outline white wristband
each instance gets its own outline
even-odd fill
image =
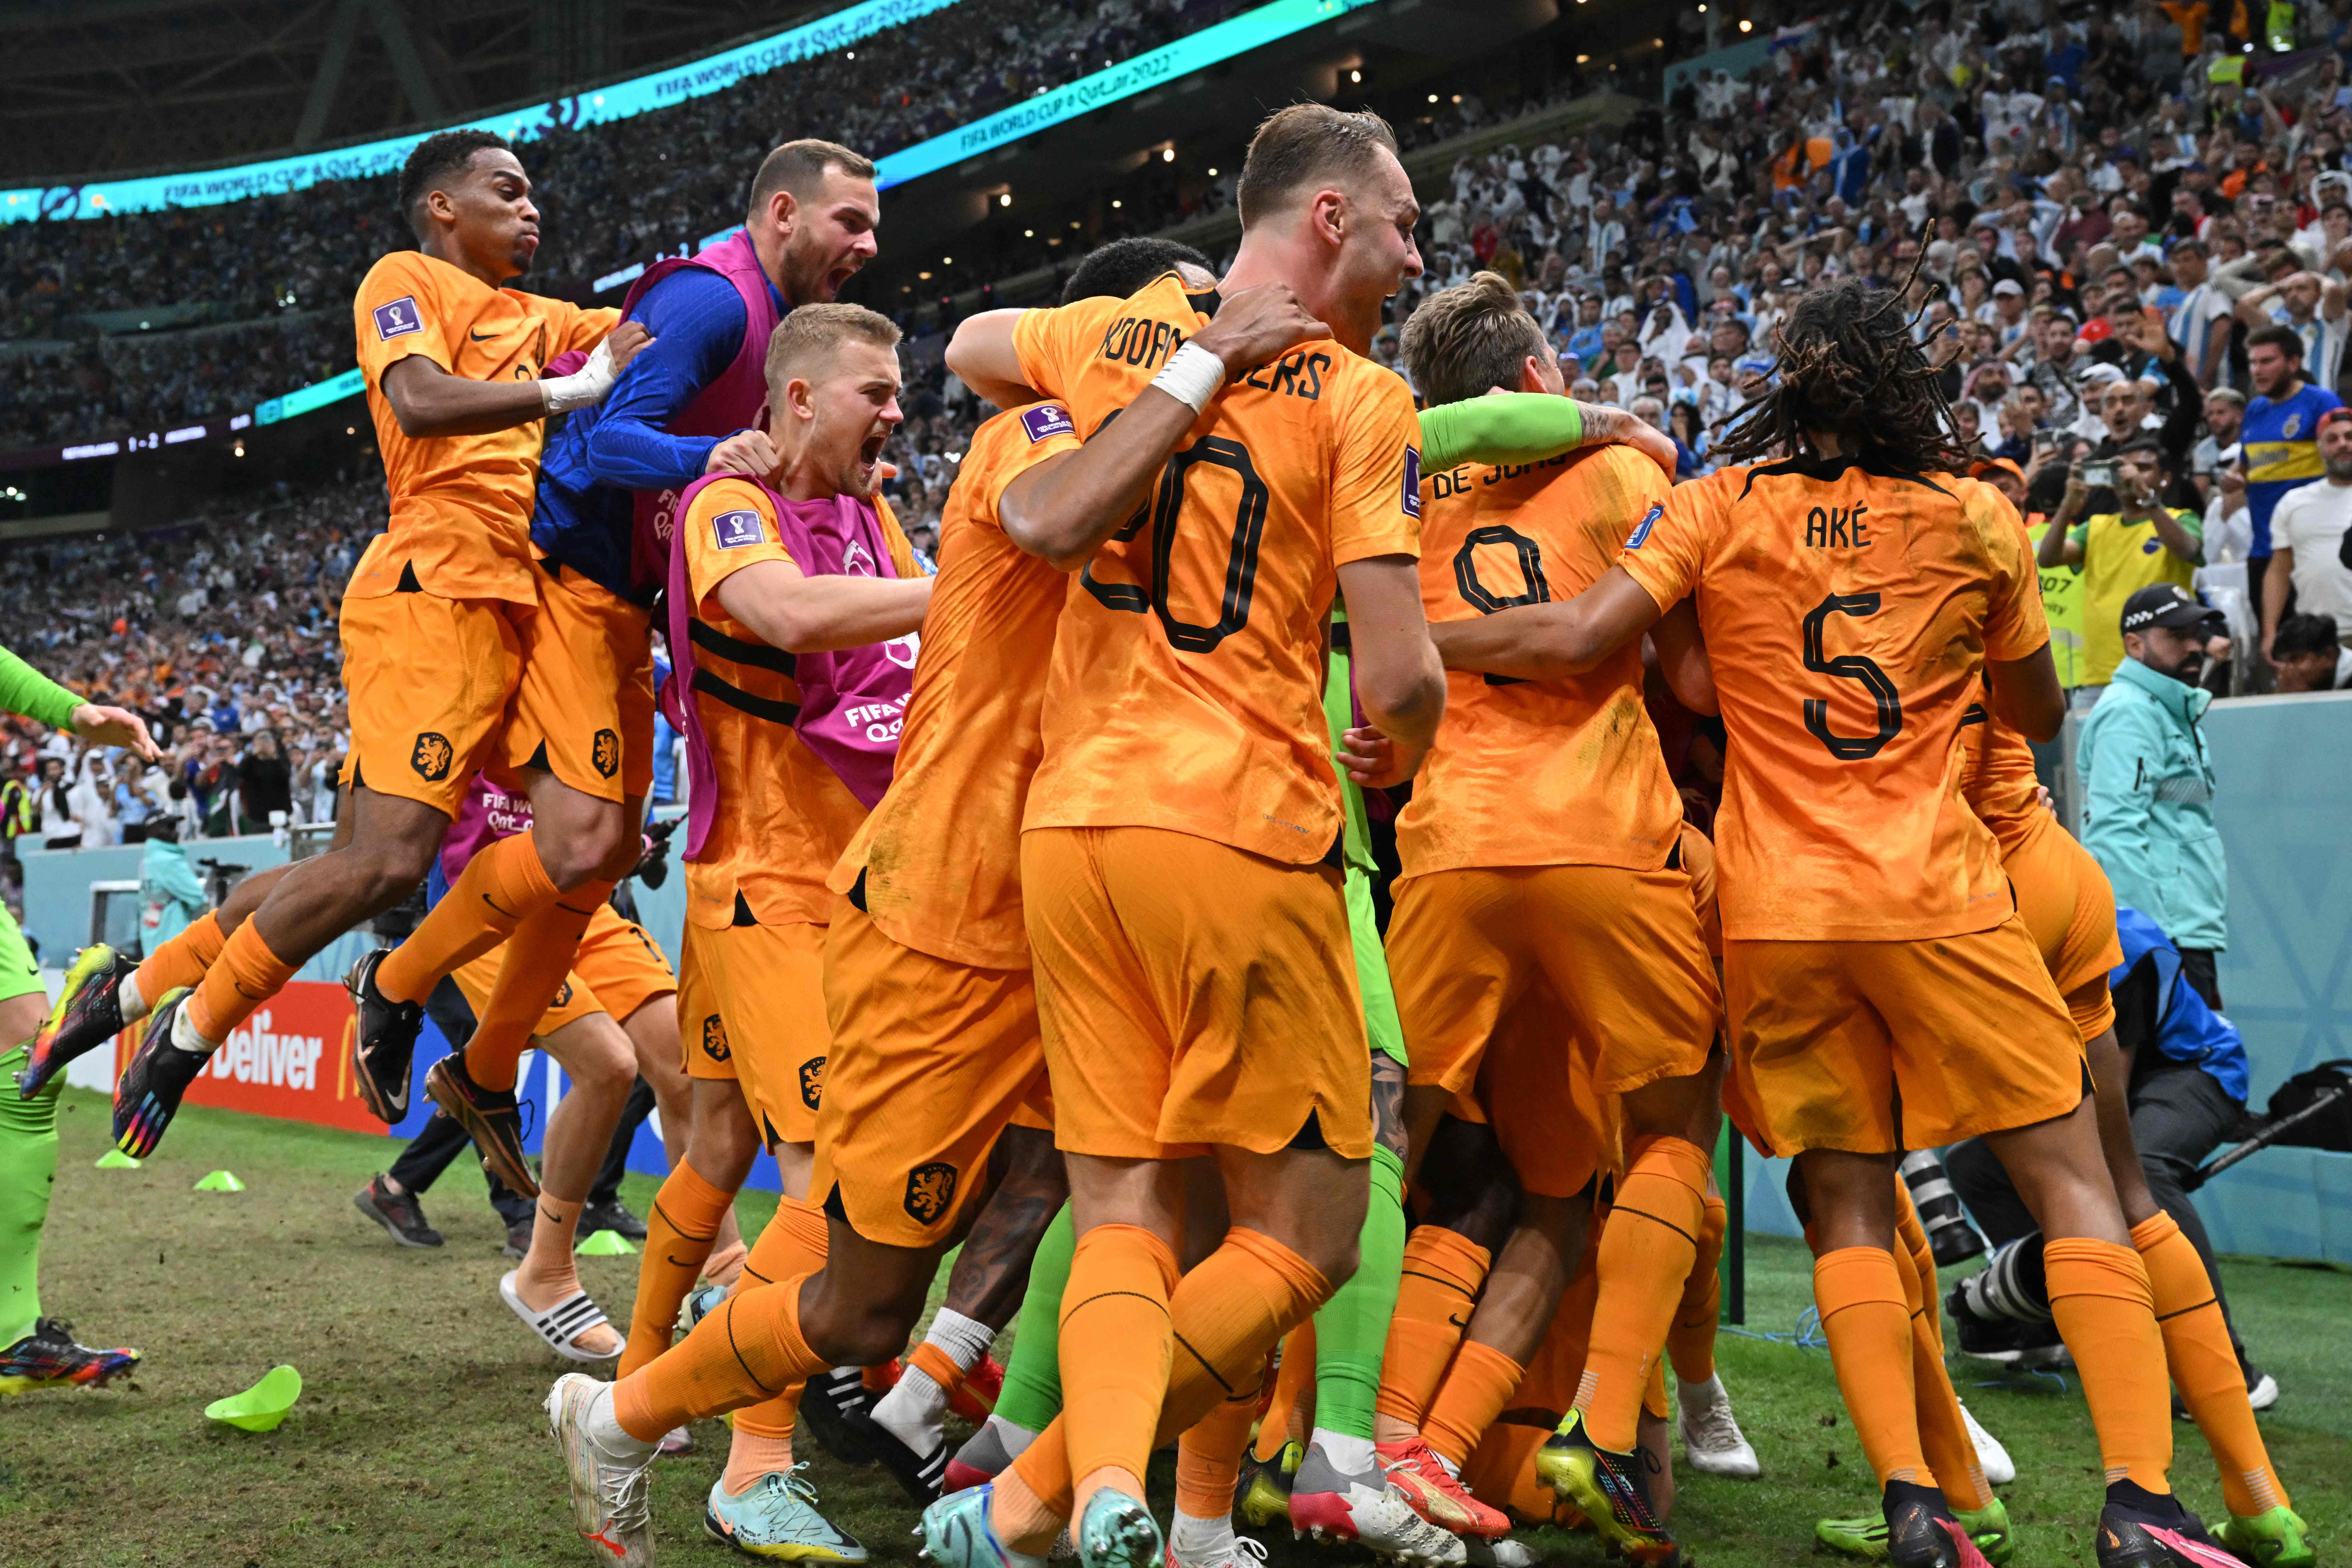
[[[608,340],[598,344],[582,370],[571,375],[541,380],[540,384],[544,408],[551,414],[600,402],[612,388],[617,373],[613,365]]]
[[[1227,374],[1223,361],[1214,353],[1189,341],[1181,345],[1150,385],[1186,404],[1197,414],[1202,413],[1224,385]]]

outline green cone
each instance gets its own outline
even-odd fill
[[[579,1255],[598,1256],[621,1256],[635,1254],[639,1249],[625,1237],[611,1229],[600,1229],[577,1244],[575,1250]]]
[[[95,1161],[95,1167],[101,1169],[140,1169],[143,1163],[116,1148],[110,1148]]]
[[[303,1382],[298,1369],[284,1364],[273,1369],[258,1382],[241,1393],[211,1403],[204,1412],[206,1418],[249,1431],[267,1432],[279,1426],[300,1396]]]
[[[235,1193],[245,1190],[245,1184],[231,1172],[225,1170],[215,1170],[200,1178],[194,1185],[194,1191]]]

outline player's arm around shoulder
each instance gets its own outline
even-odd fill
[[[1344,732],[1339,760],[1359,785],[1378,789],[1411,779],[1436,735],[1445,709],[1445,679],[1426,618],[1419,567],[1421,547],[1420,428],[1410,393],[1399,377],[1351,355],[1344,361],[1331,411],[1330,539],[1339,591],[1347,607],[1355,692],[1369,723]]]
[[[763,487],[747,479],[720,478],[698,491],[679,528],[679,545],[688,550],[688,574],[698,607],[713,603],[770,646],[793,653],[836,651],[907,635],[919,629],[931,597],[934,578],[877,578],[848,574],[805,575],[782,541],[773,502]]]
[[[959,325],[945,351],[946,367],[978,395],[1003,410],[1038,401],[1040,390],[1033,390],[1026,378],[1015,336],[1024,318],[1034,313],[1024,308],[1004,308],[974,314]]]
[[[1696,586],[1721,474],[1667,489],[1633,523],[1617,559],[1590,587],[1571,598],[1515,607],[1465,621],[1445,622],[1434,630],[1438,649],[1447,668],[1531,680],[1556,680],[1587,672],[1632,639],[1649,631]],[[1692,695],[1702,695],[1701,685],[1691,681]],[[1711,671],[1703,690],[1711,695]]]

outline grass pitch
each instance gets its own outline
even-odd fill
[[[77,1321],[88,1343],[141,1345],[149,1358],[136,1386],[0,1402],[0,1564],[342,1568],[373,1564],[577,1564],[588,1560],[568,1528],[562,1474],[539,1405],[560,1367],[496,1300],[501,1228],[462,1166],[425,1202],[448,1245],[436,1251],[402,1250],[351,1207],[350,1195],[393,1157],[387,1140],[191,1107],[159,1155],[135,1173],[92,1168],[108,1142],[101,1098],[69,1090],[60,1119],[63,1155],[47,1235],[42,1291],[48,1312]],[[1762,1482],[1727,1482],[1682,1470],[1675,1522],[1699,1563],[1744,1568],[1812,1563],[1812,1521],[1867,1509],[1872,1487],[1822,1352],[1727,1330],[1718,1356],[1738,1415],[1768,1472]],[[2324,1560],[2342,1560],[2352,1490],[2352,1278],[2334,1271],[2241,1261],[2225,1264],[2226,1283],[2251,1349],[2285,1390],[2263,1428]],[[1988,1378],[1974,1363],[1955,1362],[1963,1397],[2017,1458],[2021,1478],[2003,1493],[2021,1537],[2019,1565],[2084,1563],[2101,1480],[2089,1423],[2073,1380]],[[824,1506],[886,1565],[914,1564],[913,1511],[881,1471],[847,1471],[807,1445]],[[700,1533],[701,1500],[721,1468],[727,1434],[711,1423],[694,1454],[660,1463],[654,1488],[658,1549],[667,1563],[721,1564],[735,1556]],[[1810,1301],[1810,1265],[1796,1243],[1749,1239],[1748,1328],[1789,1336]],[[302,1371],[303,1400],[275,1433],[248,1435],[204,1421],[201,1409],[285,1362]],[[2216,1518],[2221,1508],[2210,1454],[2192,1427],[2179,1424],[2175,1480],[2189,1506]],[[634,1257],[581,1259],[582,1279],[611,1316],[625,1324],[636,1271]],[[1535,1542],[1555,1563],[1599,1564],[1596,1541],[1545,1531]],[[1274,1568],[1303,1568],[1328,1556],[1286,1540],[1274,1542]],[[247,1185],[236,1195],[194,1192],[198,1176],[226,1167]],[[738,1207],[747,1232],[764,1223],[772,1201],[749,1194]],[[642,1213],[652,1184],[635,1181],[626,1197]]]

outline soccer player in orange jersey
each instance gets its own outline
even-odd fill
[[[539,244],[539,217],[522,166],[500,137],[466,129],[423,141],[403,168],[399,201],[420,247],[383,257],[363,279],[353,308],[358,350],[391,494],[391,524],[355,568],[342,606],[343,678],[350,694],[355,827],[348,846],[292,866],[223,946],[194,990],[141,999],[152,1025],[116,1091],[115,1133],[121,1148],[138,1156],[152,1151],[205,1059],[309,958],[350,927],[401,900],[422,880],[471,778],[491,756],[517,691],[526,624],[537,604],[528,528],[544,418],[599,400],[645,338],[642,328],[615,328],[616,311],[593,310],[499,287],[528,269]],[[524,836],[477,859],[486,882],[466,896],[487,900],[482,952],[593,873],[607,847]],[[541,378],[551,359],[593,349],[587,367],[567,377]],[[395,1102],[371,1106],[389,1121],[406,1111],[405,1075]]]
[[[867,812],[858,789],[887,773],[901,713],[895,704],[833,709],[840,723],[813,733],[803,710],[821,696],[813,672],[838,677],[847,659],[904,671],[935,581],[917,575],[909,546],[874,488],[882,449],[900,422],[897,328],[864,308],[828,302],[795,308],[772,333],[766,362],[769,437],[780,465],[772,476],[712,475],[680,497],[668,585],[694,788],[685,857],[688,901],[679,999],[690,1075],[737,1082],[743,1103],[730,1134],[697,1111],[695,1161],[723,1138],[772,1149],[787,1194],[738,1281],[746,1297],[774,1295],[752,1287],[803,1274],[825,1253],[825,1213],[807,1200],[829,1045],[822,958],[835,899],[825,880]],[[612,1424],[603,1446],[579,1418],[592,1404],[608,1424],[618,1389],[625,1419],[680,1395],[680,1384],[712,1384],[693,1352],[719,1344],[730,1394],[745,1366],[723,1350],[738,1314],[732,1307],[667,1358],[667,1322],[635,1314],[625,1364],[635,1373],[613,1386],[572,1378],[558,1383],[549,1405],[574,1471],[575,1523],[606,1560],[648,1550],[643,1516],[617,1503],[614,1488],[581,1482],[583,1464],[626,1470],[639,1499],[654,1442],[684,1418],[662,1420],[643,1445]],[[792,1469],[791,1439],[801,1383],[813,1368],[794,1367],[712,1408],[739,1410],[728,1468],[709,1496],[710,1528],[757,1553],[858,1561],[864,1550],[821,1518]],[[691,1258],[667,1288],[670,1301],[693,1277]],[[651,1244],[640,1298],[659,1284]],[[659,1379],[635,1368],[667,1364]]]
[[[1635,1443],[1641,1400],[1696,1260],[1712,1159],[1697,1126],[1715,1124],[1719,994],[1681,856],[1682,807],[1643,706],[1642,650],[1630,642],[1588,674],[1498,685],[1462,673],[1450,680],[1448,715],[1397,829],[1402,871],[1387,944],[1412,1064],[1405,1117],[1417,1156],[1454,1096],[1472,1093],[1491,1110],[1523,1191],[1508,1328],[1487,1302],[1475,1337],[1497,1409],[1541,1339],[1581,1247],[1584,1187],[1616,1155],[1587,1133],[1569,1089],[1572,1059],[1622,1121],[1625,1161],[1612,1217],[1599,1246],[1600,1303],[1583,1382],[1563,1430],[1574,1500],[1618,1546],[1643,1563],[1668,1560],[1676,1548],[1647,1501]],[[1632,447],[1602,446],[1523,468],[1462,468],[1425,476],[1422,601],[1434,626],[1575,593],[1609,570],[1624,538],[1665,499],[1668,478]],[[1564,387],[1550,345],[1503,277],[1484,274],[1425,300],[1402,330],[1405,361],[1424,398],[1440,404],[1478,396],[1494,385],[1559,394]],[[1437,1523],[1499,1534],[1507,1521],[1467,1497],[1416,1429],[1452,1344],[1403,1334],[1403,1296],[1382,1385],[1382,1457]],[[1488,1052],[1498,1020],[1540,981],[1563,1009],[1537,1049]],[[1691,610],[1680,605],[1654,629],[1666,673],[1705,672]]]
[[[2096,1537],[2102,1568],[2226,1562],[2168,1490],[2171,1439],[2149,1284],[2104,1164],[2079,1036],[2013,904],[1992,835],[1966,806],[1953,758],[1966,716],[1989,678],[1991,710],[2031,737],[2053,734],[2063,713],[2031,559],[2012,510],[1989,486],[1961,477],[1945,409],[1895,294],[1848,281],[1807,295],[1781,329],[1778,382],[1728,434],[1732,467],[1676,489],[1631,535],[1617,564],[1582,594],[1441,628],[1448,666],[1530,679],[1590,669],[1694,594],[1731,747],[1717,839],[1735,1091],[1758,1108],[1769,1140],[1801,1164],[1815,1220],[1817,1300],[1845,1400],[1884,1491],[1890,1562],[1967,1566],[1981,1560],[1928,1475],[1913,1405],[1910,1312],[1896,1264],[1893,1166],[1900,1150],[1986,1134],[2044,1228],[2053,1312],[2084,1378],[2110,1483]],[[1750,465],[1777,446],[1792,456]]]
[[[1028,799],[1022,857],[1024,895],[1060,1144],[1070,1170],[1077,1241],[1060,1324],[1066,1413],[994,1483],[934,1504],[924,1525],[933,1556],[979,1563],[1005,1549],[1041,1551],[1066,1521],[1088,1568],[1156,1562],[1162,1538],[1142,1498],[1142,1472],[1156,1435],[1178,1432],[1261,1375],[1266,1352],[1351,1272],[1368,1192],[1370,1070],[1337,861],[1341,810],[1320,706],[1322,623],[1338,593],[1347,600],[1358,696],[1370,725],[1350,734],[1349,772],[1377,785],[1411,776],[1444,703],[1418,600],[1418,430],[1404,384],[1364,358],[1386,297],[1421,268],[1411,234],[1420,209],[1379,118],[1301,104],[1271,116],[1254,137],[1239,185],[1244,239],[1217,296],[1199,296],[1171,277],[1128,299],[972,319],[950,346],[950,368],[1001,406],[1034,392],[1064,399],[1083,433],[1150,434],[1136,481],[1072,502],[1045,553],[1084,568],[1061,622],[1045,711],[1045,757]],[[1213,1155],[1234,1221],[1221,1247],[1176,1281],[1180,1155]],[[1295,347],[1265,363],[1241,329],[1258,316],[1295,319]]]

